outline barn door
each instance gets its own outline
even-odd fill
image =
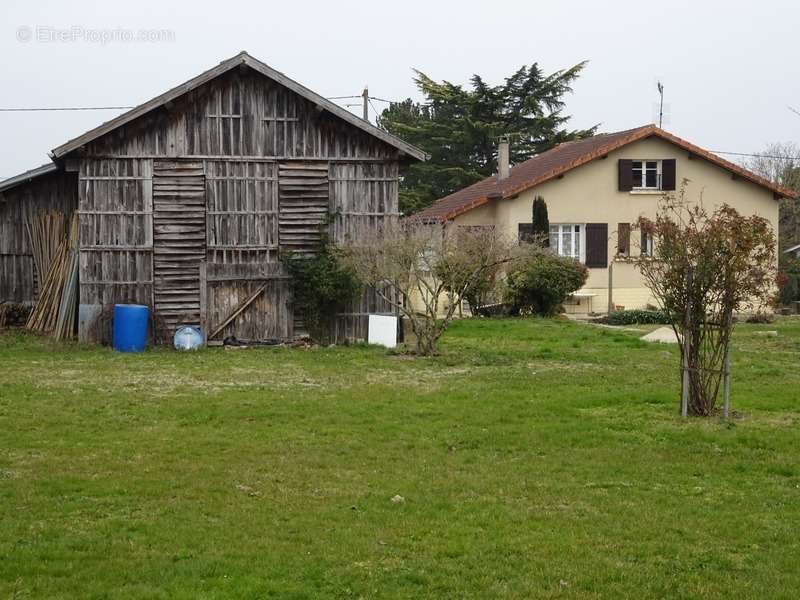
[[[281,251],[305,255],[310,255],[317,251],[322,240],[323,232],[328,221],[329,207],[329,181],[328,164],[323,162],[288,161],[279,164],[279,242]],[[295,337],[306,335],[305,324],[296,312],[293,321]]]
[[[205,258],[206,217],[205,180],[202,162],[183,160],[158,160],[154,162],[153,181],[154,308],[157,332],[162,341],[169,340],[178,326],[186,324],[200,325],[200,264]]]

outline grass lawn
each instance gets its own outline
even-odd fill
[[[739,325],[734,338],[732,404],[740,417],[731,422],[678,418],[677,348],[638,341],[639,334],[559,321],[502,319],[458,321],[446,335],[438,359],[408,359],[375,347],[228,350],[217,348],[186,355],[165,349],[125,356],[106,349],[56,344],[17,333],[0,334],[0,597],[164,598],[231,597],[495,598],[798,598],[800,582],[800,319],[765,326]],[[778,330],[777,338],[756,334],[763,329]]]

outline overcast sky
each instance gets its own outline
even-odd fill
[[[372,95],[388,99],[419,98],[411,78],[415,67],[435,78],[464,84],[474,72],[497,84],[522,65],[537,62],[548,72],[565,68],[587,58],[590,62],[566,103],[575,128],[599,124],[604,131],[624,129],[655,121],[656,80],[663,81],[669,116],[663,127],[710,150],[745,152],[761,151],[769,142],[800,141],[800,117],[786,107],[800,108],[797,40],[800,6],[795,2],[710,2],[674,0],[667,2],[631,2],[445,1],[351,2],[345,0],[277,2],[137,0],[133,2],[25,1],[4,0],[0,6],[0,54],[3,58],[0,107],[25,107],[137,105],[243,50],[325,96],[358,95],[367,83]],[[121,111],[69,112],[0,113],[0,177],[4,178],[48,161],[48,150],[112,117]],[[118,38],[137,34],[146,29],[152,41],[125,41]]]

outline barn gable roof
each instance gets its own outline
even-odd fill
[[[231,58],[178,86],[59,146],[52,151],[52,158],[58,159],[105,134],[159,107],[241,65],[245,65],[282,85],[332,114],[413,158],[419,160],[426,160],[427,156],[425,152],[382,130],[334,103],[328,100],[243,51]]]
[[[778,197],[795,197],[793,191],[769,181],[742,167],[701,148],[654,125],[647,125],[636,128],[618,132],[597,135],[583,139],[560,144],[513,167],[508,178],[500,180],[492,176],[438,200],[433,205],[409,217],[426,221],[446,221],[487,203],[491,200],[511,197],[559,176],[571,170],[636,141],[651,137],[661,138],[685,150],[693,156],[705,159],[737,176],[769,189]]]

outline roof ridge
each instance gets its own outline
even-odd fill
[[[633,142],[655,135],[744,178],[773,191],[776,195],[784,197],[796,197],[793,191],[769,181],[742,167],[724,159],[660,128],[653,123],[621,131],[599,134],[557,145],[518,164],[511,169],[509,176],[499,181],[494,174],[435,201],[432,205],[414,214],[418,218],[436,220],[450,220],[489,201],[489,196],[495,196],[499,193],[501,197],[513,196]],[[484,194],[476,195],[478,185],[493,184]],[[581,153],[580,143],[586,143],[587,149]]]
[[[246,65],[271,80],[314,103],[336,117],[410,156],[419,160],[425,160],[429,157],[424,151],[385,131],[321,96],[312,90],[259,60],[244,50],[232,57],[222,61],[217,65],[177,85],[141,104],[71,139],[52,150],[50,158],[59,158],[94,140],[207,83],[242,64]]]

